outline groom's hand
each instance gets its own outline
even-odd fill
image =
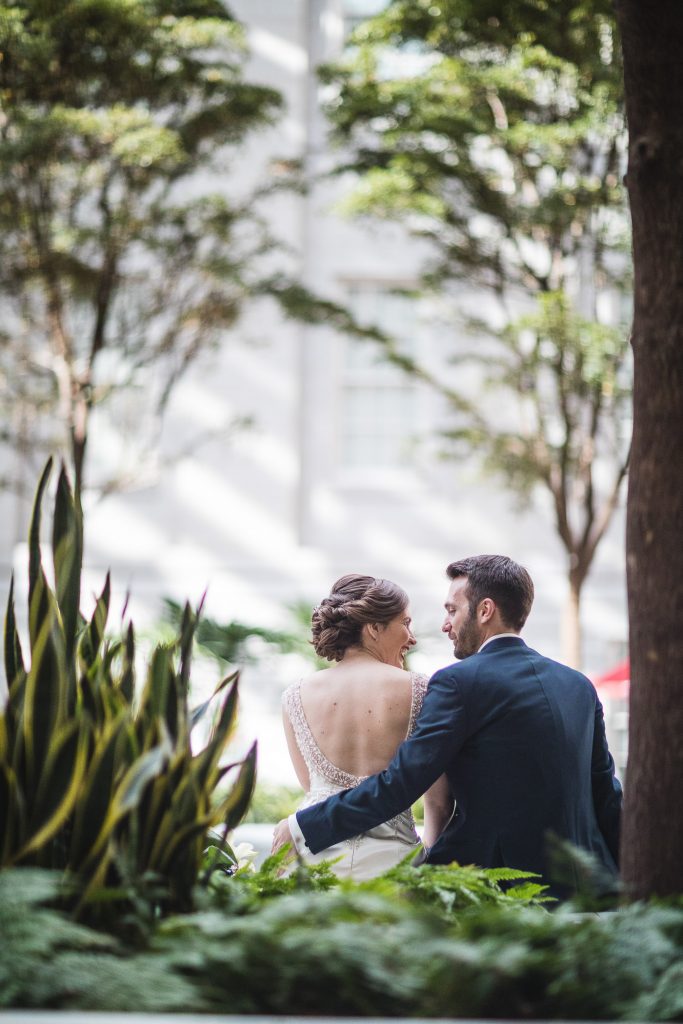
[[[287,818],[279,822],[274,831],[271,855],[279,851],[284,845],[288,843],[294,846],[293,841]]]

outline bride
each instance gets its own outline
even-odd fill
[[[414,643],[408,598],[403,589],[390,581],[351,573],[340,578],[312,614],[312,642],[316,653],[334,664],[289,687],[283,695],[283,720],[289,751],[298,778],[306,794],[301,808],[321,801],[332,794],[358,785],[364,778],[387,768],[401,742],[411,734],[428,685],[427,677],[403,669],[403,659]],[[315,854],[304,855],[307,864],[340,858],[331,869],[339,876],[363,881],[390,869],[420,845],[411,810],[407,810],[374,829]],[[425,825],[423,839],[426,846],[431,846],[453,813],[453,801],[445,775],[424,796]]]

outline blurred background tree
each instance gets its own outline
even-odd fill
[[[148,400],[162,409],[176,380],[198,352],[234,322],[244,298],[255,288],[254,258],[271,245],[245,197],[240,200],[206,187],[210,171],[215,185],[249,132],[271,121],[281,106],[278,93],[243,81],[244,42],[240,26],[217,0],[179,4],[172,2],[47,3],[30,1],[0,5],[0,84],[2,103],[0,166],[0,300],[3,306],[2,359],[3,403],[13,411],[7,438],[30,453],[41,435],[49,448],[69,448],[79,494],[84,482],[84,466],[92,410],[152,366],[158,382]],[[53,420],[36,422],[36,412],[54,412]]]
[[[383,13],[357,27],[342,60],[321,70],[331,91],[327,107],[335,137],[344,151],[338,170],[360,176],[344,205],[349,214],[402,221],[416,237],[429,241],[435,256],[424,273],[424,286],[456,303],[467,287],[491,315],[447,323],[456,375],[446,383],[426,367],[389,352],[407,370],[428,379],[446,395],[454,418],[446,431],[451,456],[479,456],[485,468],[499,474],[523,502],[543,492],[567,559],[568,593],[563,656],[574,665],[581,664],[580,603],[582,588],[619,499],[628,465],[630,378],[627,319],[630,270],[622,175],[626,152],[620,60],[614,39],[614,13],[608,0],[562,0],[549,6],[517,0],[502,7],[492,0],[393,0]]]
[[[296,167],[285,161],[260,190],[251,182],[241,194],[225,183],[231,167],[241,158],[250,133],[273,122],[283,108],[279,92],[245,81],[243,70],[246,53],[243,29],[219,0],[164,0],[50,3],[30,0],[0,4],[0,309],[0,397],[5,424],[0,440],[20,452],[28,479],[45,451],[64,450],[73,466],[77,497],[84,486],[86,454],[94,409],[137,385],[144,388],[144,413],[157,425],[176,382],[196,357],[234,324],[248,297],[274,295],[288,316],[315,322],[326,319],[353,331],[349,317],[330,303],[316,301],[269,258],[276,244],[258,210],[258,201],[271,191],[296,184]]]

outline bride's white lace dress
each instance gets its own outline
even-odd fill
[[[373,877],[396,865],[420,844],[411,810],[407,810],[367,832],[315,854],[306,853],[304,859],[308,864],[340,858],[332,867],[336,875],[360,881]],[[301,682],[289,686],[283,695],[283,704],[294,733],[297,745],[308,768],[310,787],[299,807],[305,807],[323,801],[329,796],[356,786],[367,777],[350,774],[331,763],[319,748],[305,715],[301,697]],[[428,677],[411,672],[411,708],[406,738],[411,735],[427,689]]]

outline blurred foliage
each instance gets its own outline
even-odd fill
[[[274,824],[287,817],[298,808],[303,798],[303,792],[300,788],[282,785],[258,783],[255,788],[253,796],[244,819],[244,823],[253,823]]]
[[[223,624],[204,615],[199,622],[195,634],[195,641],[199,651],[213,658],[222,665],[233,665],[257,662],[261,654],[254,651],[252,640],[260,641],[261,653],[265,647],[282,654],[295,653],[309,661],[316,668],[327,667],[328,663],[317,657],[311,644],[311,608],[303,602],[290,606],[291,629],[287,630],[274,630],[263,626],[247,624],[237,621]],[[164,598],[165,619],[176,628],[182,618],[182,606],[169,598]]]
[[[295,812],[299,807],[304,795],[301,788],[270,783],[260,782],[256,784],[250,804],[243,821],[247,823],[253,823],[274,824]],[[412,809],[416,822],[420,823],[424,822],[424,807],[422,797],[414,804]]]
[[[237,673],[227,676],[199,708],[188,708],[192,645],[198,617],[186,605],[176,640],[153,650],[144,683],[136,696],[135,633],[131,622],[123,640],[109,640],[105,635],[110,599],[109,576],[89,621],[79,611],[83,539],[81,514],[62,467],[56,490],[52,539],[54,589],[48,584],[40,542],[41,508],[52,465],[48,461],[37,490],[29,538],[29,665],[25,661],[16,621],[12,585],[5,624],[5,666],[9,696],[0,716],[0,866],[29,865],[62,869],[69,883],[64,892],[80,914],[112,916],[116,900],[178,909],[190,908],[209,828],[222,825],[226,833],[240,821],[249,802],[255,781],[256,745],[241,764],[221,764],[237,711]],[[196,752],[191,747],[191,731],[220,694],[220,704],[206,747]],[[220,800],[215,792],[222,782]]]
[[[194,1012],[397,1017],[575,1020],[681,1020],[680,962],[683,949],[683,904],[636,905],[607,916],[577,915],[570,907],[549,913],[536,905],[515,905],[476,869],[450,868],[401,868],[364,885],[342,884],[323,866],[280,877],[273,862],[260,873],[243,872],[232,878],[215,872],[212,883],[199,894],[199,911],[158,921],[147,948],[135,952],[114,939],[78,925],[51,907],[59,888],[54,875],[26,868],[0,872],[0,1007],[166,1012],[192,1008]],[[453,898],[450,906],[437,896],[441,890]]]
[[[221,0],[202,0],[181,4],[168,0],[92,2],[88,0],[13,0],[0,4],[0,296],[4,316],[0,332],[0,401],[10,412],[0,440],[19,447],[26,463],[60,447],[73,463],[75,490],[80,493],[93,410],[107,404],[118,431],[128,421],[130,456],[124,463],[123,476],[96,481],[103,493],[142,473],[172,389],[194,359],[233,328],[247,299],[264,297],[278,302],[286,316],[366,334],[342,308],[312,295],[294,279],[291,254],[277,248],[261,201],[281,189],[301,189],[299,169],[293,159],[274,160],[261,183],[242,169],[245,147],[255,131],[273,125],[282,113],[282,96],[274,89],[246,80],[246,33]],[[228,419],[213,432],[222,434],[234,426]]]

